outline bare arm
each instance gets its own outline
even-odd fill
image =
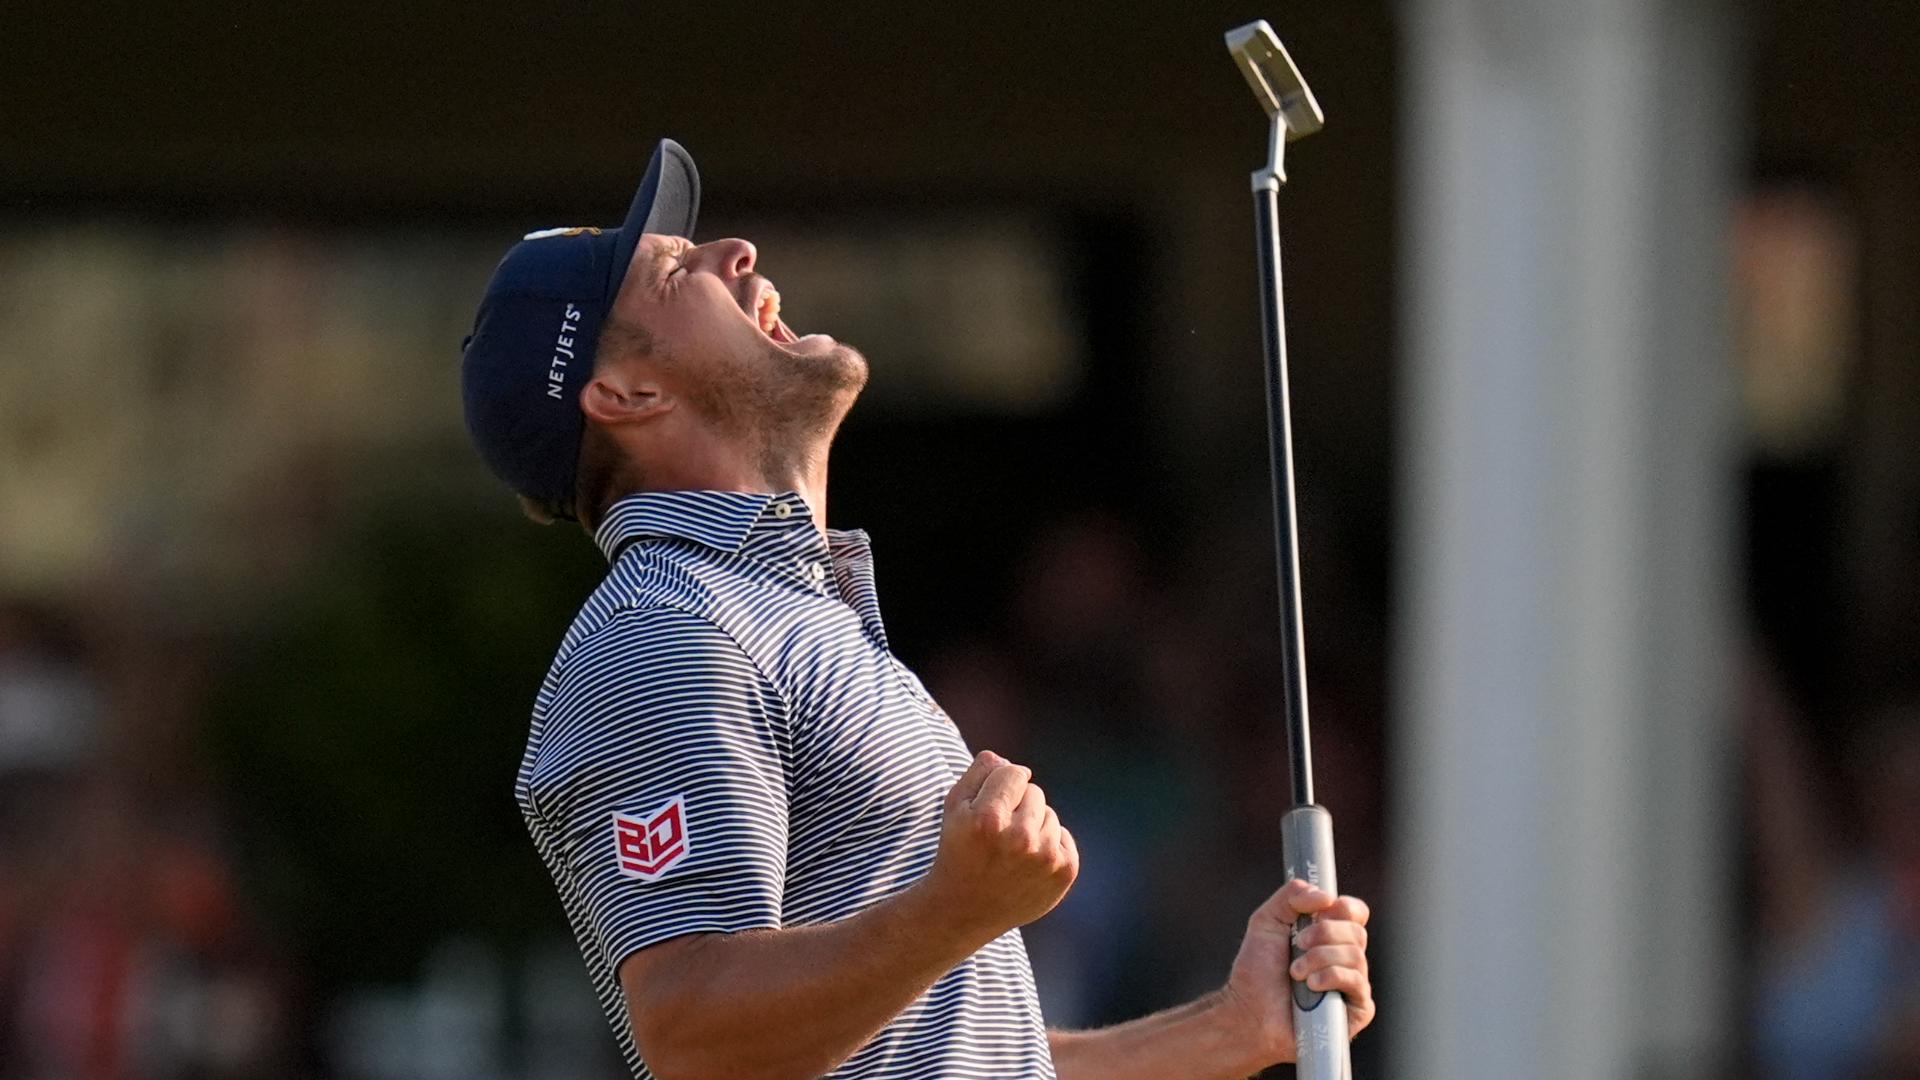
[[[1342,992],[1347,998],[1352,1035],[1370,1024],[1374,1011],[1366,954],[1368,906],[1354,897],[1337,897],[1295,880],[1278,891],[1253,913],[1226,987],[1189,1004],[1098,1031],[1049,1033],[1059,1080],[1238,1080],[1295,1057],[1288,980],[1289,968],[1314,989]],[[1304,955],[1289,965],[1292,925],[1300,914],[1316,915],[1315,923],[1298,936]]]
[[[619,968],[636,1041],[650,1069],[664,1080],[809,1080],[840,1065],[938,978],[996,937],[1045,913],[1065,894],[1078,871],[1077,849],[1025,769],[989,753],[980,755],[947,797],[939,853],[926,879],[910,889],[848,919],[825,926],[680,937],[633,953]]]
[[[987,942],[976,935],[963,935],[940,918],[922,884],[845,920],[820,926],[725,935],[701,934],[674,939],[633,954],[620,968],[637,1042],[651,1070],[663,1080],[708,1077],[818,1077],[840,1064],[933,983]]]
[[[1049,1040],[1059,1080],[1128,1080],[1135,1077],[1162,1080],[1238,1080],[1253,1075],[1269,1064],[1252,1047],[1243,1015],[1218,991],[1194,1002],[1116,1026],[1093,1031],[1050,1031]]]

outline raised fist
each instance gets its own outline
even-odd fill
[[[946,796],[940,847],[925,884],[948,916],[977,933],[984,941],[1042,917],[1062,899],[1078,875],[1079,855],[1073,838],[1047,803],[1041,787],[1031,782],[1031,771],[990,752],[981,752]]]

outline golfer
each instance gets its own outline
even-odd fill
[[[550,871],[621,1049],[636,1078],[1191,1080],[1241,1078],[1293,1056],[1288,980],[1292,923],[1312,913],[1291,973],[1347,997],[1355,1032],[1373,1019],[1363,902],[1290,881],[1255,912],[1223,988],[1188,1005],[1100,1031],[1048,1031],[1018,928],[1048,913],[1075,882],[1080,855],[1030,770],[989,752],[970,754],[958,730],[887,644],[866,535],[826,529],[828,449],[867,378],[867,360],[829,335],[793,333],[748,241],[692,242],[700,184],[689,154],[663,140],[620,229],[563,228],[530,234],[498,264],[464,350],[462,396],[478,451],[537,520],[576,520],[603,550],[611,568],[568,630],[538,695],[516,795],[540,855]]]

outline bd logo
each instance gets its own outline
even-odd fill
[[[684,797],[676,796],[651,815],[635,816],[613,812],[615,851],[618,868],[623,875],[649,881],[656,880],[681,861],[689,853],[688,834],[685,818]]]

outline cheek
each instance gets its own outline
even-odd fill
[[[697,353],[730,346],[737,349],[742,341],[757,338],[757,332],[744,318],[732,299],[716,286],[700,292],[683,294],[681,302],[669,306],[663,311],[672,339]]]

